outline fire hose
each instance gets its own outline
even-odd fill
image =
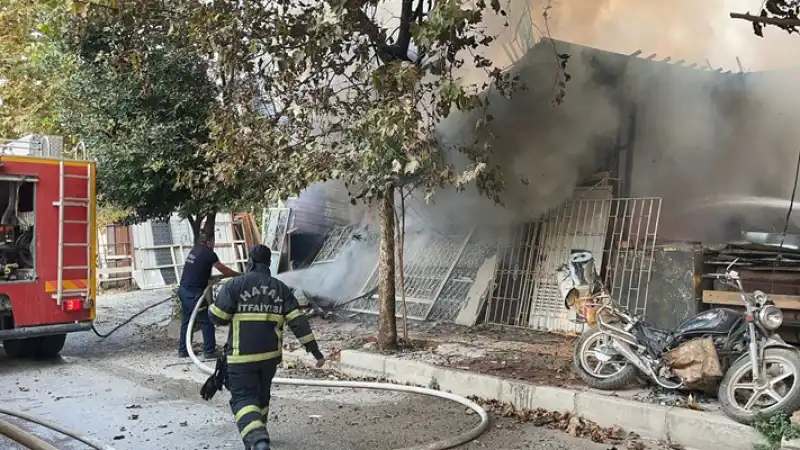
[[[486,411],[479,405],[463,397],[451,393],[425,388],[388,383],[352,381],[343,381],[321,380],[275,377],[272,383],[280,385],[303,386],[330,388],[341,388],[379,390],[418,394],[449,400],[469,408],[479,415],[480,423],[471,430],[450,438],[427,444],[402,448],[397,450],[441,450],[453,448],[467,443],[477,438],[487,430],[490,424],[489,417]],[[192,347],[192,337],[194,333],[190,332],[186,334],[186,348],[191,359],[200,370],[210,375],[214,375],[214,369],[203,363],[197,356]],[[213,289],[213,285],[210,285],[193,310],[190,317],[188,329],[193,330],[197,315],[203,304],[203,298],[209,299],[212,297],[208,291]]]
[[[103,444],[91,437],[87,436],[54,423],[29,414],[7,409],[0,407],[0,414],[3,414],[21,419],[53,430],[79,441],[96,450],[114,450],[113,447]],[[0,421],[0,435],[4,435],[26,447],[31,450],[57,450],[52,445],[47,443],[33,435],[7,422]]]

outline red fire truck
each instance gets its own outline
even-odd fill
[[[61,139],[57,137],[29,136],[18,140],[0,140],[0,339],[7,355],[14,358],[34,356],[46,357],[57,355],[63,348],[67,333],[90,330],[95,316],[96,274],[96,217],[95,164],[89,160],[82,145],[76,146],[84,155],[69,157],[62,152]]]

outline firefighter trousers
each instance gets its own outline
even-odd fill
[[[228,379],[231,396],[230,404],[243,442],[246,449],[250,449],[256,443],[263,440],[269,441],[269,435],[266,427],[269,409],[272,382],[281,359],[276,359],[256,363],[236,364],[228,364]]]

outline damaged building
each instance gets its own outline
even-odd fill
[[[739,255],[750,276],[745,286],[781,293],[779,307],[800,310],[793,273],[800,264],[800,243],[782,255],[780,271],[764,277],[766,267],[775,269],[774,231],[783,229],[791,184],[796,156],[788,113],[792,99],[777,87],[789,75],[733,72],[637,52],[627,56],[545,38],[512,67],[529,87],[511,99],[492,98],[493,133],[498,139],[493,156],[505,174],[504,208],[471,192],[438,191],[431,205],[412,195],[406,201],[407,228],[404,251],[405,299],[408,318],[465,324],[488,323],[562,332],[579,332],[584,325],[575,322],[559,299],[554,272],[574,249],[593,251],[605,282],[618,302],[632,312],[644,314],[654,324],[669,328],[709,304],[733,305],[736,301],[721,287],[704,282],[702,276]],[[351,206],[346,191],[334,182],[316,186],[266,213],[264,236],[282,260],[282,270],[308,267],[301,271],[283,271],[282,278],[354,312],[378,314],[377,295],[358,296],[373,292],[377,282],[377,223],[368,208]],[[443,124],[443,139],[464,139],[474,128],[475,118],[465,113]],[[559,76],[557,54],[569,54],[567,94],[563,105],[552,106],[553,88]],[[788,287],[774,288],[778,280]],[[402,294],[398,292],[399,315]]]

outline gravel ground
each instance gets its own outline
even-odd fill
[[[118,449],[215,449],[242,448],[227,403],[228,393],[221,393],[209,403],[199,399],[199,384],[205,377],[191,366],[175,358],[175,343],[166,338],[165,326],[171,308],[168,304],[152,310],[104,341],[89,333],[70,335],[62,358],[52,361],[10,361],[0,351],[0,397],[3,406],[33,413],[94,436]],[[372,450],[399,448],[433,441],[468,429],[475,424],[476,416],[465,413],[463,408],[441,400],[386,392],[275,386],[270,425],[275,449]],[[607,450],[613,446],[575,438],[561,432],[519,422],[513,418],[495,417],[490,431],[464,448],[571,450]],[[127,293],[103,297],[98,302],[98,329],[105,331],[147,305],[169,295],[169,291]],[[61,449],[76,450],[86,448],[38,427],[12,420],[16,424],[32,430]],[[289,370],[279,374],[285,377],[309,377],[307,373]],[[17,445],[0,437],[0,449],[19,449]],[[329,376],[324,371],[312,376]]]

